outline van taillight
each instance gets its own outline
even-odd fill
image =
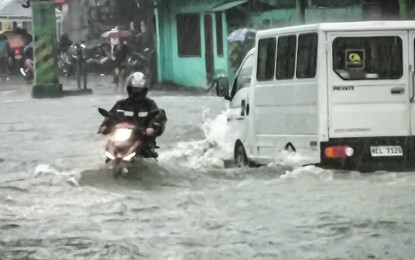
[[[325,156],[328,158],[336,159],[349,157],[353,156],[354,152],[353,148],[352,148],[348,146],[331,146],[326,148],[325,149]]]

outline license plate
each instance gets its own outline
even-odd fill
[[[23,57],[21,55],[17,55],[16,54],[15,59],[19,60]]]
[[[401,146],[371,146],[370,149],[372,157],[386,157],[399,156],[403,156],[403,151]]]

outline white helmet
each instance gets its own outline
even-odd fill
[[[136,72],[132,74],[127,78],[126,83],[127,87],[142,88],[147,88],[145,75],[141,72]]]
[[[129,97],[139,100],[145,98],[147,94],[148,90],[147,81],[145,75],[141,72],[135,72],[128,77],[126,81],[127,91]]]

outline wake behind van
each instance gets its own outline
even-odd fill
[[[414,99],[415,35],[415,21],[372,21],[370,22],[328,23],[264,30],[257,33],[255,48],[248,53],[237,72],[235,80],[229,89],[227,78],[220,78],[217,82],[217,91],[219,96],[224,96],[229,102],[227,136],[234,145],[234,158],[237,165],[256,164],[265,164],[273,161],[281,151],[286,150],[298,153],[303,160],[303,164],[313,164],[337,168],[358,169],[400,170],[415,166],[415,103]]]

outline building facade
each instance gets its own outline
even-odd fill
[[[231,32],[240,28],[262,29],[295,25],[305,23],[351,21],[387,19],[410,19],[415,16],[414,9],[414,0],[126,0],[122,1],[100,0],[75,0],[69,2],[68,7],[69,33],[74,40],[98,37],[102,32],[111,28],[116,25],[126,24],[130,21],[146,20],[154,33],[156,41],[157,57],[157,81],[162,82],[170,82],[186,86],[207,88],[214,77],[219,74],[226,75],[232,78],[234,71],[229,60],[235,44],[228,41],[228,36]]]

